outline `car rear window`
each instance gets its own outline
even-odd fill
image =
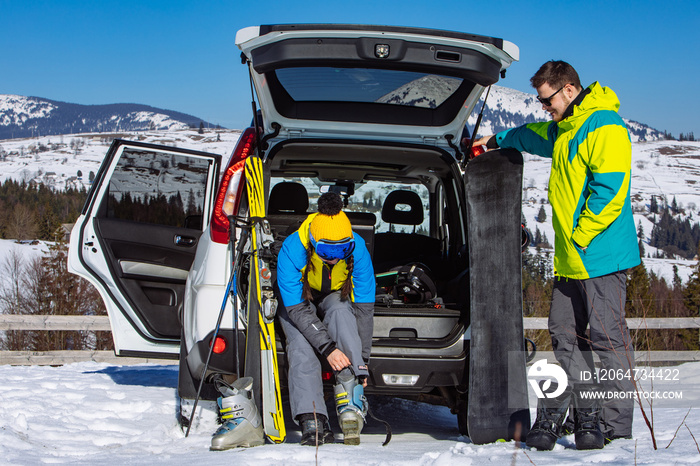
[[[278,68],[275,73],[280,84],[295,102],[340,102],[373,103],[435,109],[443,104],[458,90],[463,81],[461,78],[411,71],[359,68],[323,67]]]

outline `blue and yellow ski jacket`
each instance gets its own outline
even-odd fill
[[[553,121],[528,124],[498,133],[496,139],[500,147],[511,148],[553,159],[548,190],[549,201],[552,207],[555,236],[554,270],[556,275],[576,279],[592,278],[628,269],[639,264],[640,259],[630,198],[631,160],[631,143],[629,133],[623,120],[618,114],[619,100],[613,91],[594,82],[588,89],[588,93],[578,105],[574,106],[572,114],[558,123]]]
[[[278,256],[277,269],[277,284],[283,304],[291,321],[309,342],[320,354],[327,356],[337,347],[325,326],[316,313],[316,308],[303,298],[303,276],[307,263],[307,248],[309,244],[309,226],[316,214],[311,214],[293,234],[286,238]],[[376,286],[372,262],[364,240],[360,235],[354,232],[355,246],[353,253],[354,264],[352,274],[348,277],[347,263],[342,259],[331,268],[314,253],[311,259],[314,266],[308,277],[311,289],[327,294],[341,289],[344,282],[348,279],[352,280],[352,292],[350,298],[357,323],[358,331],[362,347],[362,354],[365,363],[370,359],[373,328],[373,316]]]
[[[309,244],[309,227],[312,220],[318,214],[311,214],[302,224],[299,229],[285,240],[278,257],[277,279],[283,302],[286,307],[293,306],[302,302],[303,288],[302,278],[307,262],[307,248]],[[374,303],[376,288],[372,263],[364,239],[354,232],[355,242],[353,274],[350,278],[353,284],[351,300],[356,303]],[[325,276],[329,271],[326,265],[324,274],[324,263],[315,252],[312,256],[313,269],[308,276],[310,286],[313,290],[322,291],[325,284],[329,291],[339,291],[347,278],[347,269],[345,260],[341,260],[330,269],[330,283]]]

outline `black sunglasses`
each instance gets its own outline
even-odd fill
[[[537,99],[542,105],[547,106],[551,106],[551,99],[557,94],[564,88],[567,86],[565,85],[564,85],[554,93],[548,97],[544,98],[538,96],[536,97]]]

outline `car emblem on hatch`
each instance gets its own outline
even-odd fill
[[[389,56],[390,52],[390,48],[388,44],[376,44],[375,47],[375,56],[378,58],[386,58]]]

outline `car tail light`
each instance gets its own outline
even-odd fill
[[[229,223],[228,216],[237,214],[244,184],[242,183],[245,159],[252,154],[256,141],[254,128],[248,128],[241,136],[235,148],[223,177],[218,191],[210,224],[211,237],[214,242],[225,244],[229,243]]]
[[[222,337],[218,335],[214,341],[213,346],[212,352],[216,354],[220,354],[224,352],[226,350],[227,344],[226,340]]]

